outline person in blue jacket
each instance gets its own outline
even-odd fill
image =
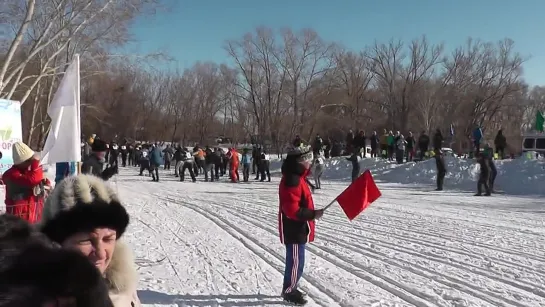
[[[163,163],[163,153],[161,149],[155,144],[153,144],[150,153],[150,168],[152,175],[152,180],[156,182],[160,181],[159,180],[159,175],[158,170],[159,166]]]
[[[476,156],[480,151],[480,146],[483,136],[482,130],[480,126],[477,125],[472,134],[473,134],[473,138],[475,149]]]

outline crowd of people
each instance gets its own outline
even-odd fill
[[[184,182],[188,172],[192,182],[196,182],[199,175],[203,175],[205,183],[217,181],[227,174],[231,182],[248,182],[250,178],[250,171],[255,176],[254,180],[271,182],[270,167],[270,156],[262,146],[254,145],[250,148],[243,148],[241,153],[233,147],[226,150],[220,147],[213,148],[209,146],[202,147],[197,145],[190,149],[180,145],[172,146],[168,143],[164,148],[156,143],[126,143],[120,146],[116,142],[107,143],[95,136],[88,139],[83,148],[84,161],[82,167],[82,172],[93,174],[107,180],[117,173],[121,162],[122,167],[132,166],[139,168],[139,176],[147,175],[152,177],[152,181],[159,182],[159,170],[162,166],[164,170],[174,170],[174,176]],[[242,170],[242,181],[239,175]]]
[[[181,146],[167,146],[163,148],[157,144],[124,144],[120,146],[114,142],[107,143],[94,135],[86,141],[83,147],[83,161],[80,175],[72,176],[65,170],[70,165],[58,164],[55,187],[45,177],[37,155],[25,143],[19,142],[12,145],[13,166],[3,174],[2,179],[6,187],[6,214],[0,216],[0,296],[4,301],[2,306],[95,306],[132,307],[141,305],[136,292],[138,280],[129,247],[121,239],[130,221],[129,216],[117,194],[106,182],[119,171],[119,167],[137,166],[140,176],[149,175],[155,183],[160,180],[158,169],[175,170],[173,175],[183,182],[187,171],[193,183],[201,173],[206,181],[215,182],[227,174],[231,182],[249,182],[251,173],[256,175],[255,180],[270,181],[270,157],[262,147],[243,148],[240,154],[236,148],[227,149],[195,146],[192,150]],[[307,146],[297,136],[282,163],[279,190],[279,236],[286,249],[285,267],[282,295],[285,301],[299,305],[306,304],[305,294],[298,289],[298,283],[304,271],[306,244],[314,240],[315,220],[321,218],[325,211],[314,207],[312,191],[321,188],[320,178],[328,155],[325,143],[317,136],[313,146]],[[411,162],[413,154],[406,155],[405,148],[410,149],[416,144],[427,151],[430,139],[424,133],[416,143],[411,133],[406,137],[389,133],[384,145],[374,133],[371,139],[371,157],[380,155],[392,161],[394,155]],[[476,155],[481,171],[476,195],[492,195],[496,173],[492,149],[486,145]],[[353,165],[353,181],[360,175],[360,160],[367,155],[365,134],[360,133],[347,144],[348,159]],[[437,190],[443,190],[443,182],[447,171],[441,146],[442,138],[438,130],[433,139],[433,155],[437,165]],[[314,184],[307,179],[312,172]],[[242,181],[239,174],[239,167],[242,171]]]

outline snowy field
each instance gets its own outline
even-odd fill
[[[466,170],[454,171],[451,161],[446,187],[451,183],[456,189],[439,192],[433,191],[433,174],[426,170],[424,163],[414,167],[374,164],[373,171],[380,180],[396,177],[397,181],[406,184],[378,182],[383,196],[351,224],[336,205],[317,224],[316,242],[308,247],[305,274],[301,284],[309,299],[309,306],[333,307],[338,306],[372,307],[385,306],[520,307],[545,306],[545,198],[539,196],[544,182],[542,165],[529,160],[531,172],[518,166],[499,165],[504,190],[510,191],[509,180],[524,181],[527,191],[532,185],[534,196],[516,196],[510,193],[488,197],[474,197],[473,192],[465,190],[474,171],[470,165]],[[138,177],[136,168],[125,168],[113,181],[133,218],[125,239],[134,247],[140,274],[139,295],[144,306],[282,306],[280,295],[285,250],[279,242],[277,226],[278,199],[277,192],[279,177],[273,177],[273,183],[259,182],[230,184],[223,177],[221,182],[205,183],[177,182],[171,173],[162,172],[162,182],[155,183],[148,177]],[[313,195],[318,207],[324,206],[337,196],[348,184],[343,178],[351,176],[344,160],[329,162],[323,189]],[[501,173],[514,167],[524,176],[517,178]],[[429,175],[420,182],[414,180],[423,174]]]
[[[492,198],[473,197],[471,193],[451,192],[430,192],[431,188],[413,188],[392,184],[379,184],[384,195],[351,224],[338,208],[331,209],[317,225],[317,241],[308,248],[306,273],[302,285],[310,300],[309,306],[525,306],[545,306],[545,232],[543,199],[497,195]],[[141,274],[140,295],[143,303],[150,306],[282,306],[279,296],[283,269],[284,248],[279,243],[277,228],[277,178],[271,183],[230,184],[225,182],[213,183],[180,183],[165,174],[161,183],[150,182],[149,178],[134,176],[135,170],[122,172],[118,177],[117,186],[133,217],[127,239],[135,249]],[[314,194],[317,205],[325,205],[346,187],[345,182],[327,182],[322,190]]]

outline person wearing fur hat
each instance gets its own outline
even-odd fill
[[[18,217],[10,215],[0,215],[0,307],[52,306],[61,307],[67,306],[90,307],[113,307],[106,284],[99,272],[87,259],[77,252],[64,250],[54,245],[42,234],[33,229],[29,223]]]
[[[118,173],[118,166],[116,165],[104,169],[104,165],[106,161],[106,153],[108,149],[107,143],[99,139],[95,139],[92,145],[92,152],[84,161],[81,166],[81,172],[84,174],[91,174],[101,178],[104,180],[108,180],[113,176]]]
[[[286,302],[302,305],[307,302],[302,292],[298,290],[298,282],[302,276],[305,262],[305,254],[306,244],[312,242],[314,238],[315,224],[314,220],[320,218],[323,214],[323,209],[315,210],[312,195],[307,178],[313,159],[312,151],[309,146],[301,146],[289,149],[287,157],[284,161],[281,168],[282,176],[279,187],[279,226],[281,243],[286,246],[286,259],[282,295]]]
[[[13,166],[4,173],[2,177],[6,190],[5,196],[6,212],[20,217],[31,223],[36,223],[40,218],[44,200],[46,187],[49,185],[49,181],[45,179],[39,159],[32,149],[22,142],[15,142],[12,147]]]
[[[119,240],[123,235],[129,222],[129,217],[127,212],[121,204],[117,194],[103,179],[90,175],[79,175],[66,178],[58,184],[46,200],[40,225],[40,230],[51,240],[57,243],[66,249],[79,251],[101,272],[109,288],[110,297],[115,307],[139,307],[140,303],[136,292],[138,279],[132,254],[128,246],[123,242]]]

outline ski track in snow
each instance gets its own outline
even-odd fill
[[[317,223],[317,242],[308,245],[305,272],[301,284],[309,299],[309,306],[406,306],[429,307],[509,306],[526,307],[545,305],[545,224],[542,216],[534,210],[540,204],[536,199],[495,195],[490,198],[480,198],[454,192],[426,192],[393,185],[378,184],[384,195],[353,222],[349,223],[337,205]],[[278,200],[277,192],[278,182],[233,184],[225,182],[179,182],[170,174],[163,171],[161,183],[150,182],[148,177],[133,176],[135,169],[122,170],[116,184],[131,214],[132,222],[127,234],[128,240],[135,248],[141,279],[139,294],[145,306],[283,306],[280,297],[285,249],[279,242],[277,226]],[[346,187],[346,183],[329,182],[313,195],[318,207],[325,205]],[[508,212],[509,204],[516,204],[516,211]]]

